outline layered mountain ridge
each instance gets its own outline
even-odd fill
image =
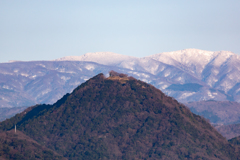
[[[221,101],[233,101],[240,102],[240,60],[239,56],[231,52],[227,51],[212,52],[195,49],[187,49],[178,51],[161,53],[147,57],[139,58],[107,52],[88,53],[82,56],[75,56],[65,57],[51,61],[12,62],[10,63],[0,63],[0,97],[1,107],[10,107],[27,106],[39,103],[53,103],[67,92],[71,92],[76,86],[84,82],[91,77],[99,73],[103,73],[107,75],[110,70],[115,70],[118,72],[124,73],[151,84],[160,89],[165,93],[184,103],[194,101],[212,100]]]
[[[171,97],[167,96],[162,92],[153,86],[129,76],[125,74],[119,74],[115,72],[111,72],[109,77],[100,74],[88,80],[73,90],[72,94],[67,94],[52,105],[39,105],[33,106],[18,114],[12,118],[0,123],[0,134],[4,135],[8,130],[12,130],[16,123],[19,132],[28,135],[23,137],[29,137],[41,145],[58,153],[68,159],[152,159],[209,159],[222,160],[239,159],[239,148],[231,144],[223,137],[203,118],[194,114],[186,107]],[[16,149],[22,145],[15,145]]]

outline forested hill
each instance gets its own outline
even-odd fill
[[[14,128],[16,123],[19,130],[43,146],[48,148],[69,159],[219,159],[226,160],[239,159],[238,149],[221,136],[206,120],[194,114],[183,105],[172,98],[167,96],[153,86],[146,83],[123,74],[111,72],[110,77],[106,78],[103,74],[99,74],[76,88],[71,94],[67,94],[53,105],[38,105],[30,108],[12,118],[0,123],[1,132],[5,132]]]
[[[36,160],[43,160],[41,159],[48,160],[65,160],[67,159],[62,156],[61,156],[55,152],[41,145],[32,139],[21,132],[19,130],[15,133],[14,129],[9,131],[1,132],[0,135],[0,159],[3,160],[13,159],[16,160],[29,160],[27,159]]]

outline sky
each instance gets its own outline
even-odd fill
[[[28,61],[35,60],[50,60],[68,56],[79,56],[89,52],[112,52],[120,54],[138,57],[143,57],[163,52],[175,51],[189,48],[193,48],[211,51],[218,51],[225,50],[240,54],[240,0],[183,0],[179,1],[175,0],[110,0],[75,0],[7,0],[0,0],[0,63],[12,60]]]

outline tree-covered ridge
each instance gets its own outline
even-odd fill
[[[76,88],[72,93],[65,96],[53,105],[41,105],[35,106],[8,120],[0,123],[0,129],[5,130],[12,129],[17,123],[18,129],[39,143],[53,150],[69,159],[220,159],[224,160],[231,159],[239,159],[238,149],[232,145],[224,138],[204,119],[194,114],[183,105],[172,98],[165,95],[159,90],[152,86],[146,83],[135,79],[126,75],[112,74],[107,79],[103,74],[99,74]]]
[[[52,159],[58,160],[60,160],[67,159],[57,154],[53,151],[47,148],[42,146],[32,139],[19,131],[18,130],[15,134],[14,130],[10,130],[10,131],[0,133],[0,159],[7,159],[36,160],[36,159],[43,160],[54,160]]]

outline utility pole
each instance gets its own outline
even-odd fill
[[[15,125],[15,135],[16,133],[16,123]]]

